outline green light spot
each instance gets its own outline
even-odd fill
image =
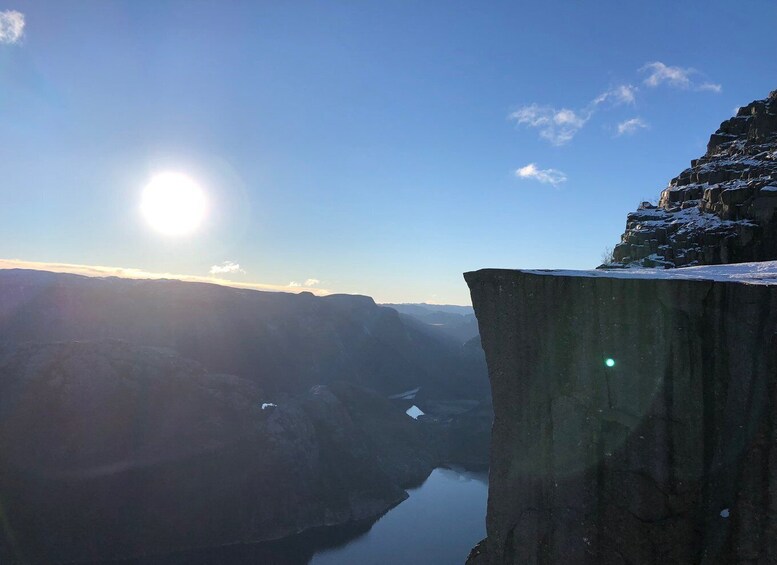
[[[605,361],[605,365],[608,367],[614,367],[615,365],[615,360],[611,358],[607,358]]]

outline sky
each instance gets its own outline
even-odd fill
[[[470,303],[462,272],[484,268],[594,268],[624,230],[626,214],[644,200],[655,200],[668,181],[704,153],[709,135],[738,108],[777,89],[777,3],[771,1],[423,2],[59,1],[0,0],[0,250],[1,266],[64,266],[74,271],[178,274],[197,280],[217,279],[255,288],[368,294],[380,302]],[[209,204],[202,224],[190,234],[173,236],[153,230],[141,212],[141,193],[155,175],[169,171],[185,174],[200,186]]]

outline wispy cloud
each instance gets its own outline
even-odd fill
[[[646,86],[655,87],[665,83],[680,88],[689,88],[691,84],[690,74],[694,72],[692,69],[686,69],[679,67],[668,66],[661,62],[652,62],[643,66],[640,71],[649,73],[647,77],[643,81]]]
[[[593,106],[597,106],[605,102],[609,101],[615,104],[634,104],[636,99],[636,95],[638,88],[630,84],[623,84],[612,88],[604,92],[595,98],[592,103]]]
[[[317,286],[321,281],[317,279],[313,278],[309,278],[304,282],[304,286],[308,287]]]
[[[698,86],[697,89],[703,91],[709,91],[713,92],[718,93],[722,92],[722,85],[720,84],[705,82]]]
[[[209,269],[209,274],[213,275],[224,274],[232,274],[236,273],[245,274],[245,270],[242,269],[239,264],[235,263],[231,261],[225,261],[219,265],[214,265]]]
[[[534,162],[527,165],[516,170],[515,175],[519,178],[526,180],[535,180],[541,183],[556,186],[568,180],[566,174],[561,171],[552,168],[546,169],[539,169]]]
[[[597,110],[605,104],[613,105],[634,104],[638,88],[629,84],[621,84],[603,92],[580,110],[574,110],[567,108],[558,109],[548,105],[532,104],[523,106],[509,115],[509,119],[514,120],[517,124],[537,129],[541,138],[559,146],[568,143],[588,122]]]
[[[300,292],[302,288],[295,288],[290,285],[277,285],[260,283],[228,281],[224,279],[192,275],[186,275],[167,273],[153,273],[141,269],[105,266],[86,265],[50,262],[35,262],[16,259],[0,259],[0,269],[26,269],[66,273],[94,277],[117,277],[131,279],[171,279],[192,282],[216,284],[229,287],[253,290],[283,292]],[[321,296],[330,294],[330,290],[318,288],[305,288],[303,289]]]
[[[648,73],[643,83],[650,87],[657,87],[664,84],[677,88],[684,89],[691,89],[701,91],[708,91],[719,93],[722,91],[722,85],[710,82],[704,82],[697,84],[692,77],[702,74],[694,68],[684,68],[677,66],[670,66],[658,61],[648,63],[641,68],[639,72]]]
[[[509,115],[509,119],[516,121],[519,125],[525,125],[539,130],[540,137],[549,141],[555,145],[562,145],[570,141],[589,119],[590,115],[582,115],[570,109],[565,108],[557,109],[550,106],[543,106],[536,104],[531,104],[520,108]]]
[[[641,118],[635,117],[622,122],[617,125],[617,136],[634,134],[640,129],[645,129],[649,126]]]
[[[0,43],[11,44],[17,43],[24,36],[25,18],[24,14],[17,11],[9,10],[4,11],[0,11]]]

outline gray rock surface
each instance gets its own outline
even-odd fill
[[[377,394],[342,382],[313,388],[300,396],[270,395],[248,379],[208,372],[203,366],[164,348],[140,347],[112,339],[92,342],[32,343],[0,347],[0,563],[53,563],[110,559],[234,543],[275,539],[310,528],[378,517],[407,496],[402,487],[422,481],[435,466],[421,426]]]
[[[647,266],[676,267],[695,265],[761,261],[777,259],[777,111],[777,89],[764,100],[755,101],[739,109],[736,116],[723,122],[718,130],[711,136],[705,155],[691,162],[691,166],[669,182],[668,187],[662,191],[657,206],[646,202],[627,216],[626,230],[613,251],[613,261],[601,267]]]
[[[777,286],[696,280],[629,278],[625,272],[597,277],[495,270],[466,273],[489,367],[495,415],[492,444],[486,540],[471,553],[471,564],[604,564],[777,563]]]

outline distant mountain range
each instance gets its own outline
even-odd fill
[[[393,308],[403,315],[410,316],[423,323],[436,328],[446,335],[463,344],[479,336],[477,321],[472,306],[420,304],[382,304],[382,306]]]
[[[18,342],[25,341],[48,342],[112,338],[138,345],[168,347],[199,362],[212,372],[233,374],[253,381],[269,395],[303,393],[312,386],[340,380],[388,394],[420,387],[424,398],[484,398],[490,395],[485,362],[481,352],[461,346],[472,333],[474,316],[430,312],[426,318],[402,316],[394,308],[377,306],[371,297],[352,295],[313,296],[309,293],[293,294],[237,289],[216,285],[168,280],[133,280],[117,278],[92,278],[75,275],[28,270],[1,270],[0,275],[0,341]]]

